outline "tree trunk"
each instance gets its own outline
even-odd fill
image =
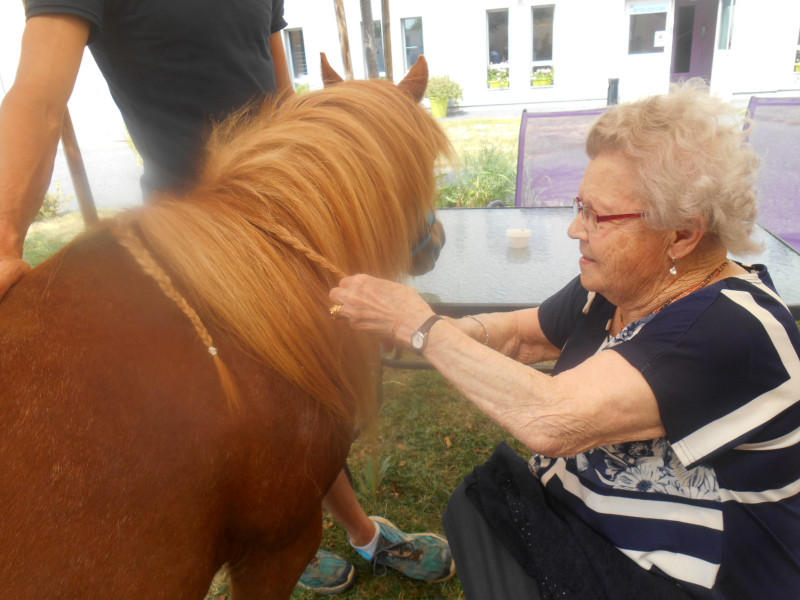
[[[360,0],[362,20],[363,43],[367,62],[367,71],[368,79],[374,79],[379,77],[377,54],[377,49],[374,32],[374,20],[372,14],[371,0]]]
[[[385,68],[386,78],[393,82],[392,50],[390,27],[390,19],[389,0],[381,0],[382,16],[382,32]]]
[[[343,0],[334,0],[342,57],[346,79],[353,79],[353,74],[349,43]]]

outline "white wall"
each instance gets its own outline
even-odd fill
[[[737,0],[730,50],[716,50],[711,89],[723,96],[782,91],[796,91],[795,95],[800,95],[800,79],[793,72],[795,55],[800,27],[800,1],[796,0]]]
[[[654,0],[508,0],[497,2],[482,0],[391,0],[391,21],[394,77],[397,81],[405,74],[401,19],[408,17],[422,17],[425,55],[433,75],[448,75],[464,87],[464,105],[531,104],[572,101],[601,103],[606,98],[609,78],[618,78],[620,101],[668,91],[673,37],[674,1],[668,0],[664,53],[627,55],[628,24],[631,5]],[[737,0],[734,17],[733,44],[729,51],[715,50],[711,86],[716,93],[727,95],[784,90],[800,92],[800,78],[792,73],[800,20],[800,0]],[[323,48],[334,66],[343,74],[333,0],[289,0],[285,6],[290,27],[303,27],[312,85],[319,85],[318,51]],[[555,4],[553,63],[555,71],[555,84],[552,88],[530,87],[531,45],[531,6]],[[488,90],[486,82],[487,53],[486,10],[504,8],[509,10],[510,88]],[[344,0],[354,73],[356,79],[365,77],[361,41],[359,0]],[[380,0],[372,0],[373,19],[381,19]]]

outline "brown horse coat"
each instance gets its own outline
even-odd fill
[[[321,499],[344,464],[360,397],[370,386],[375,389],[374,342],[361,338],[328,316],[327,292],[337,274],[362,271],[395,278],[410,269],[408,251],[424,231],[428,211],[433,207],[433,155],[448,151],[445,136],[405,92],[419,99],[420,70],[413,71],[417,83],[350,82],[272,107],[245,127],[225,129],[214,142],[198,186],[183,197],[166,199],[89,232],[26,276],[0,302],[0,581],[17,600],[81,597],[201,599],[223,563],[229,563],[235,599],[287,598],[321,540]],[[319,128],[340,129],[330,148],[352,136],[355,149],[362,141],[348,131],[347,116],[357,104],[368,115],[362,91],[375,88],[385,103],[375,108],[376,138],[384,137],[370,154],[384,155],[382,170],[367,163],[363,175],[315,183],[313,168],[296,181],[279,165],[298,165],[320,160],[307,154],[314,147],[325,157],[323,168],[334,168],[340,153],[346,157],[339,173],[360,171],[345,147],[342,153],[325,146],[324,140],[308,140],[301,123],[297,140],[287,138],[271,146],[262,141],[292,129],[293,114],[311,110],[332,114]],[[131,228],[169,275],[177,292],[196,310],[226,365],[239,399],[227,398],[198,330],[115,235],[122,228]],[[230,210],[243,215],[242,224],[228,225]],[[215,231],[205,229],[216,222],[220,240],[233,239],[235,243],[217,243]],[[310,188],[330,188],[326,197],[314,196]],[[417,125],[401,124],[413,112]],[[275,153],[273,164],[258,160]],[[411,196],[399,198],[402,190],[414,190]],[[295,199],[304,190],[313,196]]]

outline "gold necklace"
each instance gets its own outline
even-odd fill
[[[724,262],[707,276],[701,283],[686,290],[669,299],[659,307],[648,314],[656,314],[673,303],[704,287],[717,276],[726,268],[730,261],[726,258]],[[620,311],[619,314],[621,323],[623,327],[625,326],[622,311]]]

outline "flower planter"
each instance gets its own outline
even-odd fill
[[[533,86],[552,86],[553,84],[553,80],[551,79],[535,79],[531,82]]]
[[[446,117],[447,113],[449,99],[445,98],[430,98],[431,111],[434,118],[441,118]]]
[[[501,88],[506,88],[508,87],[508,83],[501,81],[490,81],[489,83],[489,87],[494,89]]]

